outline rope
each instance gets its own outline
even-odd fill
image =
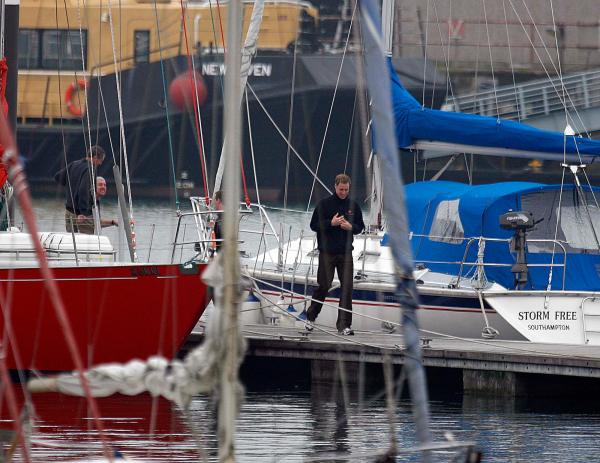
[[[162,55],[162,50],[160,29],[160,25],[156,0],[153,1],[157,30],[157,37],[158,43],[161,74],[163,89],[163,98],[165,102],[165,113],[167,125],[168,144],[172,178],[173,178],[174,194],[176,209],[179,210],[180,206],[176,184],[175,162],[173,150],[173,140],[169,112],[169,99],[167,95],[167,86],[165,74],[164,63]]]
[[[204,196],[209,199],[210,195],[207,178],[207,173],[203,151],[203,145],[201,129],[199,125],[200,116],[199,109],[199,102],[197,82],[193,61],[190,51],[188,37],[184,2],[180,0],[181,10],[181,15],[183,26],[185,45],[188,64],[188,68],[192,74],[193,82],[193,89],[195,102],[194,107],[194,118],[201,168],[204,191]],[[158,29],[158,35],[160,35],[160,29]]]

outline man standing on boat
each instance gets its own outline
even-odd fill
[[[105,150],[96,144],[90,148],[85,158],[72,162],[65,168],[59,171],[54,178],[58,183],[67,188],[65,207],[65,224],[67,232],[74,232],[90,234],[94,234],[94,223],[93,216],[94,196],[96,170],[103,163],[105,156]]]
[[[354,335],[351,328],[352,316],[353,266],[352,249],[353,235],[360,233],[365,229],[361,210],[358,204],[349,198],[351,181],[349,176],[345,174],[338,174],[335,179],[335,193],[318,203],[313,213],[310,224],[310,228],[317,233],[317,239],[319,254],[317,277],[318,286],[313,293],[313,300],[307,312],[307,321],[305,326],[308,331],[313,331],[314,323],[322,308],[323,302],[332,284],[335,270],[340,282],[340,301],[336,326],[340,335]]]

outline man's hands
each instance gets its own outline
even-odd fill
[[[343,229],[347,231],[353,230],[352,229],[352,225],[342,216],[338,213],[336,213],[336,215],[332,218],[331,223],[332,226],[335,227],[339,226]]]

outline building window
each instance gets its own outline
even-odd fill
[[[19,31],[18,44],[18,63],[19,69],[34,69],[38,68],[40,60],[39,37],[39,31],[31,29],[22,29]]]
[[[87,54],[87,31],[82,31],[80,36],[79,30],[20,29],[19,35],[19,69],[69,70],[80,71],[86,69],[86,63],[82,61],[82,54],[84,61]]]
[[[150,30],[135,30],[134,33],[134,58],[135,64],[145,63],[149,63],[150,41]]]

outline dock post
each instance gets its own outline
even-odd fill
[[[463,388],[465,394],[469,394],[502,396],[513,397],[525,394],[524,384],[519,375],[514,372],[486,370],[475,370],[463,369]]]

